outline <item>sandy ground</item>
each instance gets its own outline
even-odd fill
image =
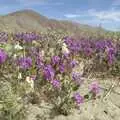
[[[43,103],[40,105],[44,107],[42,107],[35,105],[29,105],[28,109],[28,113],[27,120],[115,120],[120,120],[120,85],[119,85],[117,80],[115,83],[115,80],[111,78],[112,79],[106,80],[99,80],[100,86],[104,89],[101,89],[100,98],[98,98],[95,100],[90,101],[83,104],[81,106],[80,110],[74,110],[74,111],[71,115],[67,116],[68,117],[62,115],[56,116],[53,117],[55,118],[49,118],[51,114],[50,115],[50,110],[51,106],[44,103]],[[88,91],[88,87],[89,83],[90,83],[96,79],[87,80],[87,78],[84,83],[79,90],[82,95]],[[105,91],[104,88],[107,89],[109,89],[112,84],[114,85],[114,88],[112,88],[112,92],[110,89],[109,92]],[[37,119],[36,116],[39,116],[39,118]]]

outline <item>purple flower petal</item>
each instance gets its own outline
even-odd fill
[[[79,94],[80,93],[75,93],[73,96],[74,99],[77,104],[80,104],[84,102],[84,97]]]
[[[19,58],[18,61],[17,61],[19,66],[21,67],[19,68],[25,69],[29,69],[32,65],[32,59],[29,57],[21,57],[23,58]]]
[[[91,83],[89,87],[90,91],[94,93],[94,94],[98,94],[100,91],[100,87],[98,83],[98,82],[95,81]]]
[[[0,50],[0,64],[1,64],[5,62],[7,58],[7,54],[1,49]]]

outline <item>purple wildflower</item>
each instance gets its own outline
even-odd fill
[[[64,39],[64,43],[68,44],[66,45],[71,45],[73,41],[72,38],[68,37],[65,37]]]
[[[60,81],[58,80],[52,80],[51,82],[54,87],[56,88],[60,88]]]
[[[15,35],[17,39],[21,40],[21,39],[25,41],[26,42],[32,42],[33,40],[37,40],[41,37],[40,36],[35,34],[36,33],[19,33]]]
[[[81,74],[76,72],[73,72],[72,74],[72,78],[77,84],[81,85],[82,82],[83,84],[83,79],[81,78]]]
[[[64,58],[68,59],[70,54],[71,53],[64,53],[63,56]]]
[[[90,56],[93,52],[92,48],[87,47],[83,49],[85,50],[84,51],[85,55]]]
[[[0,50],[0,64],[4,63],[7,58],[7,54],[1,49]]]
[[[95,81],[91,83],[89,87],[90,91],[95,94],[98,94],[100,91],[100,87],[98,83],[98,82]]]
[[[55,71],[52,67],[51,65],[46,65],[44,69],[44,75],[47,81],[48,80],[53,80],[53,79],[55,75]]]
[[[65,66],[66,65],[63,64],[59,65],[59,69],[61,73],[64,73],[65,71]]]
[[[80,104],[84,102],[84,97],[79,94],[80,93],[75,93],[73,96],[74,99],[77,104]]]
[[[38,67],[40,69],[44,67],[44,63],[42,62],[41,58],[37,57],[36,60],[37,69]]]
[[[103,51],[104,50],[106,45],[105,42],[106,41],[100,41],[100,40],[96,42],[95,45],[97,50],[101,51],[102,50]]]
[[[55,64],[59,64],[60,60],[60,57],[58,56],[53,56],[52,58],[52,62],[55,66]]]
[[[73,69],[78,63],[78,61],[74,60],[73,61],[72,60],[70,64]]]
[[[111,55],[116,53],[116,49],[112,48],[108,48],[108,54],[110,54]]]
[[[113,43],[112,40],[106,40],[105,43],[107,47],[113,47]]]
[[[29,69],[32,65],[32,59],[29,57],[23,57],[18,59],[18,65],[21,67],[19,68],[25,69]]]
[[[108,60],[109,64],[112,64],[115,59],[116,51],[116,49],[112,48],[108,48]]]

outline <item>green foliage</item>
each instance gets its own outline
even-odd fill
[[[15,95],[13,91],[10,83],[8,82],[2,82],[1,80],[0,85],[0,107],[1,105],[0,110],[0,119],[3,120],[23,120],[25,117],[25,109],[23,105],[20,101],[19,98],[20,100],[19,96]]]

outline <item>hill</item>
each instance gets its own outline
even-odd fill
[[[79,35],[79,33],[84,32],[89,32],[87,31],[94,33],[94,32],[98,32],[99,30],[103,33],[106,31],[104,30],[96,27],[92,27],[88,25],[84,25],[77,23],[69,21],[61,20],[50,19],[32,10],[30,10],[26,9],[26,10],[17,11],[3,16],[0,16],[0,31],[15,32],[22,32],[37,31],[35,32],[45,31],[49,28],[54,29],[60,29],[64,31],[68,31],[72,33],[75,33]]]

